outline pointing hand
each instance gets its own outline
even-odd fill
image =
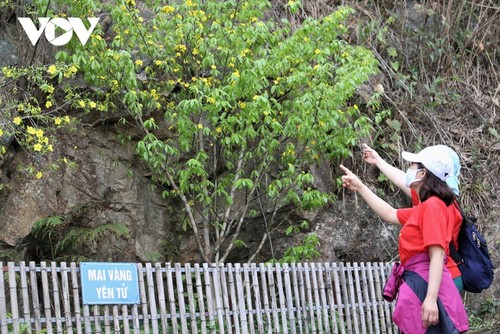
[[[363,158],[365,161],[366,162],[370,164],[376,164],[380,158],[379,154],[373,149],[368,146],[368,145],[364,143],[362,144],[363,148]]]
[[[362,181],[353,173],[351,171],[341,164],[340,166],[341,170],[346,174],[342,176],[342,181],[343,187],[347,188],[353,191],[357,191],[360,190],[363,185]]]

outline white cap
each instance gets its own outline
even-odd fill
[[[443,152],[449,156],[453,163],[453,167],[454,171],[452,175],[446,179],[446,182],[456,195],[459,196],[460,193],[459,190],[460,181],[459,178],[461,166],[460,165],[460,160],[458,154],[451,148],[447,146],[443,145],[438,145],[436,146],[443,150]]]
[[[416,163],[420,163],[424,165],[424,167],[441,180],[445,181],[448,176],[454,175],[454,171],[453,162],[448,154],[444,153],[442,148],[438,146],[429,146],[424,149],[416,154],[408,152],[402,152],[402,158],[407,161]]]

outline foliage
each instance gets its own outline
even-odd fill
[[[305,235],[302,245],[294,246],[286,250],[284,256],[278,261],[281,263],[297,263],[307,261],[312,261],[317,258],[320,254],[317,249],[320,244],[318,236],[314,232],[309,234]]]
[[[275,220],[277,210],[287,203],[306,211],[325,205],[330,196],[315,189],[309,166],[319,161],[348,156],[357,138],[368,133],[369,122],[349,100],[356,88],[377,70],[377,64],[371,52],[362,47],[350,45],[341,37],[347,32],[346,21],[353,10],[345,6],[319,20],[309,19],[293,32],[286,21],[278,22],[265,17],[270,3],[263,1],[189,1],[167,5],[160,1],[147,2],[140,10],[134,0],[117,1],[111,5],[91,0],[70,7],[72,1],[62,0],[49,3],[39,0],[34,8],[49,10],[44,16],[66,15],[76,17],[89,17],[100,11],[109,11],[110,27],[106,32],[98,26],[84,48],[74,38],[65,50],[57,53],[57,62],[45,69],[62,93],[60,99],[43,91],[40,76],[30,78],[30,83],[41,88],[47,111],[40,113],[57,119],[53,112],[75,110],[91,113],[127,111],[121,122],[139,127],[143,134],[136,151],[150,170],[153,180],[164,189],[163,196],[180,199],[186,216],[184,227],[191,228],[204,262],[224,261],[238,241],[241,228],[247,217],[261,215],[271,227],[279,224]],[[21,119],[34,119],[33,114],[19,109]],[[84,84],[71,79],[75,74],[84,79]],[[17,74],[27,69],[5,69]],[[39,98],[31,104],[42,109]],[[262,243],[270,236],[266,233],[262,238]],[[292,11],[300,2],[294,2]],[[70,77],[64,75],[71,70]]]
[[[52,216],[46,218],[38,219],[33,226],[31,234],[32,240],[31,244],[37,246],[37,257],[42,260],[59,261],[83,261],[88,259],[85,253],[86,249],[84,246],[92,244],[101,240],[106,236],[112,235],[117,238],[124,237],[129,237],[129,229],[124,224],[116,223],[110,223],[99,225],[94,227],[88,226],[79,226],[72,224],[71,219],[61,216]]]
[[[481,303],[478,308],[469,310],[468,311],[469,320],[471,329],[494,329],[499,325],[500,319],[498,315],[498,310],[500,306],[500,302],[494,298],[488,298]]]
[[[39,179],[43,177],[43,170],[47,168],[56,169],[63,163],[68,163],[68,160],[63,157],[49,166],[36,163],[43,160],[44,156],[53,152],[53,144],[55,140],[55,133],[66,128],[71,128],[75,121],[65,113],[72,100],[71,96],[56,97],[57,92],[61,90],[68,91],[67,83],[62,85],[64,79],[72,78],[77,72],[75,65],[64,65],[56,69],[54,65],[49,66],[9,67],[2,67],[3,77],[0,77],[0,85],[5,91],[5,99],[0,98],[0,160],[7,152],[7,147],[14,141],[26,149],[34,164],[22,166],[25,173],[34,178]]]

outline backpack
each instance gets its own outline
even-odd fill
[[[462,216],[462,223],[458,238],[458,252],[452,242],[450,242],[450,255],[457,264],[462,276],[464,290],[473,293],[479,293],[490,286],[493,280],[494,271],[494,267],[489,254],[486,241],[478,230],[476,225],[477,219],[473,217],[464,214],[459,205],[455,202],[454,204],[459,210]]]

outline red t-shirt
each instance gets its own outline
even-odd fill
[[[401,261],[403,265],[413,256],[420,253],[428,252],[428,247],[434,245],[440,246],[447,253],[449,253],[449,243],[451,239],[451,226],[448,222],[447,208],[444,202],[437,197],[433,196],[426,201],[411,208],[401,209],[397,210],[398,219],[402,225],[399,237],[399,253]]]
[[[454,204],[448,207],[450,217],[451,216],[453,228],[452,229],[452,239],[456,249],[458,249],[458,236],[460,231],[462,220],[461,214],[459,210]],[[450,255],[447,251],[447,260],[446,265],[452,276],[454,278],[461,276],[460,270],[454,260],[453,260]],[[415,190],[411,189],[411,194],[412,204],[415,206],[420,203],[419,196]]]

